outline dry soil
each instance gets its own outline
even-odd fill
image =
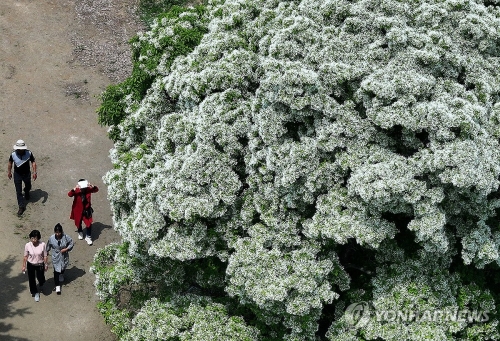
[[[0,0],[0,9],[0,341],[38,340],[70,340],[75,341],[116,340],[95,306],[98,300],[93,287],[94,275],[88,270],[97,249],[120,239],[112,227],[112,218],[102,177],[111,166],[108,155],[113,143],[107,138],[106,128],[98,126],[95,111],[100,103],[96,97],[110,84],[124,79],[130,71],[128,41],[140,28],[135,13],[136,0]],[[70,256],[70,263],[61,295],[54,294],[51,266],[46,274],[47,281],[40,302],[35,303],[29,292],[27,278],[21,271],[23,249],[31,229],[40,229],[44,241],[52,234],[54,225],[59,222],[63,225],[65,232],[75,239],[76,245]],[[24,139],[36,158],[38,169],[38,178],[33,184],[31,199],[23,216],[18,218],[14,186],[7,176],[7,160],[17,139]],[[72,200],[66,195],[79,178],[86,178],[99,187],[100,191],[93,195],[94,217],[93,233],[94,245],[90,246],[77,239],[73,222],[69,217]]]

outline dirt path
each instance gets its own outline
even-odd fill
[[[130,18],[129,5],[135,1],[102,0],[100,9],[95,7],[99,1],[85,0],[2,0],[0,6],[0,233],[0,340],[14,341],[29,340],[43,341],[48,340],[115,340],[96,308],[97,299],[93,287],[94,275],[88,271],[96,249],[119,239],[112,227],[112,218],[102,177],[111,166],[108,153],[113,144],[107,138],[105,129],[97,125],[95,112],[98,102],[95,97],[110,83],[126,75],[129,69],[119,60],[128,59],[125,41],[135,34],[134,27],[127,26]],[[46,241],[58,221],[62,224],[66,232],[76,240],[76,246],[70,256],[70,263],[60,297],[53,290],[52,266],[46,274],[47,284],[39,303],[35,303],[29,292],[26,275],[21,274],[22,254],[29,231],[36,228],[42,232],[42,240]],[[13,182],[7,179],[7,160],[16,139],[24,139],[36,158],[38,166],[38,180],[33,183],[32,197],[22,218],[16,217],[17,207]],[[83,241],[77,240],[73,222],[68,218],[72,200],[66,194],[82,176],[100,187],[100,192],[92,196],[95,210],[95,221],[93,230],[94,246],[89,246]],[[110,34],[109,29],[116,30],[123,27],[119,34]],[[114,24],[109,17],[114,15],[118,19]],[[94,25],[96,20],[101,22],[101,27]]]

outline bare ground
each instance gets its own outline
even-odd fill
[[[96,97],[110,84],[123,80],[130,72],[130,54],[127,42],[141,27],[135,15],[137,0],[2,0],[0,5],[0,158],[3,162],[0,174],[0,341],[49,340],[95,341],[115,339],[96,307],[98,300],[93,287],[94,276],[89,270],[92,259],[97,249],[120,239],[112,228],[112,219],[105,186],[101,178],[111,166],[108,154],[112,144],[106,134],[106,129],[98,125],[95,112],[99,103]],[[33,229],[41,230],[42,239],[46,241],[59,221],[77,244],[70,255],[70,263],[60,297],[54,293],[51,266],[46,274],[47,282],[39,303],[35,303],[28,290],[27,275],[21,274],[22,256],[28,233]],[[17,206],[13,182],[7,179],[7,161],[16,139],[24,139],[36,157],[39,177],[33,184],[31,199],[23,216],[17,217]],[[79,178],[87,178],[101,189],[93,195],[94,217],[93,233],[94,245],[90,246],[77,239],[73,222],[69,218],[71,199],[66,195]]]

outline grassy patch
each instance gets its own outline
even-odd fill
[[[193,4],[198,1],[188,0],[140,0],[139,7],[139,13],[141,20],[149,26],[152,24],[153,20],[161,14],[170,10],[172,6],[187,6]]]

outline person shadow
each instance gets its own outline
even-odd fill
[[[85,275],[86,271],[83,269],[78,268],[75,266],[70,267],[72,268],[67,268],[64,273],[64,281],[60,284],[64,286],[68,284]],[[46,281],[42,289],[42,293],[46,296],[48,296],[55,293],[55,285],[53,276],[46,279]],[[48,272],[48,274],[52,274],[53,269]]]
[[[102,223],[98,222],[93,222],[92,225],[92,238],[94,241],[97,240],[102,232],[103,231],[107,229],[111,229],[113,228],[109,225],[106,225]]]
[[[47,192],[40,189],[38,189],[30,191],[30,199],[27,201],[33,203],[33,202],[37,202],[41,200],[43,201],[40,203],[46,203],[46,202],[48,198],[48,194]]]

